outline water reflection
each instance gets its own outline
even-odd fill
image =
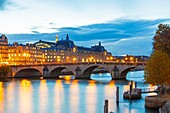
[[[91,79],[93,79],[99,81],[108,81],[106,82],[111,81],[112,78],[110,73],[102,73],[104,74],[100,73],[98,74],[91,74]],[[97,76],[96,77],[96,75],[97,75]]]
[[[8,105],[10,109],[5,109],[5,111],[10,113],[11,112],[15,112],[13,109],[16,107],[18,108],[18,106],[16,103],[15,105],[11,103],[11,102],[16,101],[15,98],[12,97],[15,96],[15,92],[13,91],[15,91],[13,83],[15,83],[13,81],[10,83],[6,85],[8,86],[6,90],[7,90],[5,93],[6,96],[9,97],[8,100],[6,98],[5,101],[12,101],[10,102],[9,103]],[[18,109],[15,110],[17,110],[16,113],[18,110]],[[18,89],[19,91],[19,88]]]
[[[59,76],[60,79],[67,80],[71,80],[75,79],[75,76],[73,75],[63,75]]]
[[[96,83],[94,80],[90,80],[89,82],[88,80],[88,86],[86,88],[86,98],[85,96],[86,100],[86,104],[85,102],[86,107],[86,111],[87,109],[86,113],[96,113],[96,107],[97,101],[96,103],[97,99],[96,101],[97,94],[97,90]]]
[[[4,93],[3,82],[0,82],[0,102],[2,102],[3,104],[4,98]]]
[[[113,111],[114,110],[116,106],[114,105],[116,98],[115,99],[116,95],[116,90],[115,81],[110,81],[108,85],[105,86],[104,91],[105,99],[108,99],[109,101],[109,111]],[[112,98],[109,97],[114,97]]]
[[[3,113],[3,112],[4,108],[3,110],[4,106],[4,91],[3,82],[0,82],[0,104],[1,108],[0,106],[0,112]]]
[[[62,85],[62,80],[56,80],[55,86],[53,90],[54,90],[54,109],[55,107],[54,112],[57,113],[63,113],[61,112],[62,106],[61,108],[61,103],[63,103],[64,97],[63,93],[64,95],[63,83]]]
[[[93,74],[93,78],[97,78],[97,80],[71,80],[73,79],[61,80],[48,79],[38,80],[16,79],[9,82],[4,83],[0,82],[0,113],[103,113],[104,100],[107,99],[109,100],[109,112],[113,111],[115,113],[147,113],[147,111],[144,107],[144,96],[142,99],[133,101],[125,100],[122,97],[123,91],[129,89],[130,81],[110,81],[110,74],[96,75],[98,74],[94,75]],[[118,107],[116,104],[116,87],[119,87],[120,91],[120,102]],[[137,85],[140,87],[144,87],[141,82]],[[149,113],[153,113],[150,110]]]
[[[19,107],[18,105],[19,111],[20,113],[24,113],[22,112],[27,113],[32,113],[32,106],[33,108],[32,103],[32,95],[33,91],[32,93],[32,87],[30,81],[23,79],[25,80],[21,80],[20,84],[19,97],[18,102],[19,100]]]
[[[70,87],[70,97],[69,97],[71,105],[70,103],[70,105],[71,109],[70,107],[70,112],[73,113],[79,113],[80,112],[78,108],[80,108],[77,106],[80,106],[78,105],[82,103],[79,103],[79,98],[77,97],[80,97],[79,93],[79,89],[78,80],[74,80],[73,82],[72,80],[72,83]],[[76,108],[78,109],[75,109]]]
[[[36,96],[39,96],[39,112],[42,113],[47,113],[47,112],[48,107],[47,109],[48,99],[49,98],[48,93],[51,93],[49,92],[48,91],[47,84],[46,80],[41,80],[40,83],[39,91],[39,95]]]

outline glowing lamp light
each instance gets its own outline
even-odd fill
[[[133,57],[130,57],[130,60],[133,60]]]
[[[26,55],[26,53],[23,53],[24,58]]]
[[[76,58],[73,58],[74,63],[76,60]]]
[[[111,55],[110,60],[113,60],[113,57]]]
[[[123,60],[120,61],[123,63],[125,63],[125,61]]]

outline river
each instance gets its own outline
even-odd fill
[[[49,79],[14,79],[8,82],[4,83],[0,82],[0,113],[103,113],[104,100],[107,99],[109,100],[109,112],[120,113],[155,113],[155,111],[144,108],[144,99],[146,95],[154,95],[152,94],[142,94],[142,98],[138,100],[124,100],[122,96],[124,91],[128,90],[130,82],[128,81],[129,80],[133,80],[137,82],[138,87],[144,88],[152,86],[145,84],[143,84],[143,71],[139,71],[133,72],[128,73],[127,78],[128,80],[119,80],[114,81],[113,79],[111,82],[111,77],[109,73],[101,74],[92,74],[91,78],[94,80],[71,80],[75,77],[66,76],[59,80]],[[116,87],[118,86],[120,90],[120,102],[118,106],[116,104]]]

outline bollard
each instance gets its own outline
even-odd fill
[[[132,84],[130,84],[130,89],[129,94],[130,92],[129,97],[131,99],[132,88]]]
[[[137,87],[137,82],[135,82],[135,90]]]
[[[108,100],[105,100],[104,111],[104,113],[108,113]]]
[[[119,104],[119,87],[117,87],[116,92],[116,103]]]
[[[106,112],[105,109],[105,104],[104,107],[104,113]]]
[[[131,81],[131,84],[133,90],[133,81]]]

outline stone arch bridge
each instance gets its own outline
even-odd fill
[[[68,63],[56,64],[58,63],[52,64],[48,64],[30,65],[26,65],[12,66],[11,69],[11,76],[14,77],[35,77],[39,76],[40,77],[51,78],[53,77],[58,78],[62,70],[70,71],[75,75],[75,79],[90,79],[91,74],[94,69],[101,67],[105,69],[111,74],[113,80],[114,79],[125,79],[128,72],[132,70],[143,70],[145,66],[146,63],[118,63],[104,62],[102,62],[97,63]]]

